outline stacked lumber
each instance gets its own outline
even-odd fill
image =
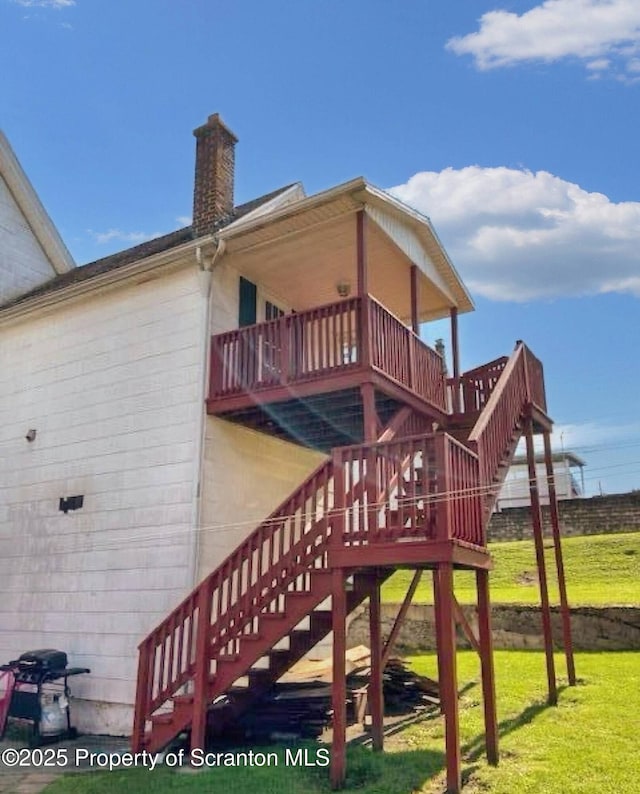
[[[317,661],[303,660],[292,668],[265,696],[239,718],[237,726],[247,739],[261,740],[274,739],[288,740],[318,737],[331,722],[332,674],[331,658]],[[386,713],[395,715],[408,714],[439,704],[438,683],[412,672],[400,658],[390,658],[385,667],[383,675],[383,691]],[[363,645],[346,652],[348,718],[353,722],[363,722],[366,710],[366,695],[370,674],[370,650]]]
[[[312,681],[297,683],[279,683],[250,710],[240,717],[239,723],[247,738],[262,740],[289,740],[318,737],[329,723],[331,714],[331,686],[325,683]]]

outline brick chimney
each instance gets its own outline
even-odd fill
[[[216,113],[210,116],[205,124],[193,131],[196,138],[196,156],[193,213],[193,225],[194,235],[198,237],[211,233],[218,224],[230,216],[234,207],[234,168],[236,136],[229,130]]]

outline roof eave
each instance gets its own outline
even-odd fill
[[[52,267],[57,274],[66,273],[75,267],[75,263],[72,257],[13,151],[6,136],[0,130],[0,173],[38,242],[50,262]]]

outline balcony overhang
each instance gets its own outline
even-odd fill
[[[357,289],[357,242],[355,214],[363,208],[369,218],[365,240],[368,270],[368,291],[405,322],[411,321],[410,273],[414,264],[417,272],[417,310],[419,321],[423,322],[448,316],[452,308],[461,313],[473,310],[473,303],[427,218],[361,179],[357,179],[338,187],[292,203],[268,215],[232,224],[219,233],[229,263],[247,278],[263,285],[266,290],[298,312],[338,299],[338,285],[354,294]]]

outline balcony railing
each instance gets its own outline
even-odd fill
[[[349,298],[339,302],[217,335],[212,338],[211,356],[210,401],[248,394],[254,395],[275,388],[329,380],[340,376],[372,369],[413,392],[439,409],[445,411],[445,381],[442,358],[371,296]]]

